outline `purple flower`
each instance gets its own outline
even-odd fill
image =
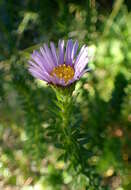
[[[58,45],[58,54],[55,47],[55,46],[53,42],[50,43],[50,48],[45,44],[40,48],[40,52],[36,51],[33,52],[31,56],[31,60],[29,62],[29,72],[35,77],[39,79],[55,85],[63,86],[67,86],[79,79],[86,72],[90,70],[85,68],[89,61],[88,53],[88,49],[84,44],[82,47],[79,52],[80,53],[77,53],[78,47],[78,42],[73,43],[71,39],[69,40],[68,40],[66,45],[66,49],[65,51],[64,44],[64,40],[59,40]]]

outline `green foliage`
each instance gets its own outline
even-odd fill
[[[113,4],[109,1],[96,0],[90,1],[64,1],[58,0],[49,1],[45,0],[33,1],[7,1],[1,0],[0,3],[0,72],[0,145],[0,189],[12,188],[13,190],[18,189],[40,189],[62,190],[60,189],[82,190],[86,189],[91,190],[130,190],[131,184],[130,185],[131,178],[129,174],[131,158],[130,123],[131,119],[130,94],[131,89],[130,85],[131,39],[131,16],[127,1],[118,0]],[[27,62],[31,53],[34,49],[38,49],[43,42],[52,40],[57,42],[59,38],[69,38],[78,39],[81,44],[85,43],[89,45],[90,54],[94,57],[90,63],[92,71],[88,73],[76,84],[69,89],[62,89],[47,85],[43,82],[34,79],[28,72],[28,66]],[[72,97],[71,94],[75,87],[75,90]]]

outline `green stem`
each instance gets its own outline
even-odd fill
[[[68,144],[70,141],[70,133],[69,122],[71,114],[70,103],[72,98],[70,97],[68,97],[68,95],[63,96],[65,95],[63,95],[62,107],[61,111],[62,119],[62,126],[61,126],[67,142]]]
[[[73,136],[75,135],[72,135],[74,131],[73,130],[75,129],[71,128],[70,124],[72,121],[71,119],[73,118],[72,113],[73,109],[73,105],[72,103],[73,99],[72,95],[73,89],[69,88],[56,87],[52,86],[55,91],[57,99],[56,105],[58,106],[60,110],[61,120],[60,119],[61,124],[59,127],[61,135],[59,136],[61,137],[59,141],[59,143],[63,145],[66,155],[68,155],[68,160],[69,158],[70,162],[74,168],[79,174],[81,173],[90,178],[90,182],[92,186],[92,178],[90,173],[89,168],[86,170],[89,165],[88,164],[87,160],[85,160],[85,156],[83,156],[82,150],[80,145],[78,139]]]
[[[72,130],[70,126],[70,122],[73,122],[71,121],[72,115],[72,102],[73,100],[72,93],[74,89],[74,87],[65,88],[53,87],[53,88],[55,91],[57,99],[58,104],[60,109],[60,113],[62,121],[60,128],[61,131],[63,135],[62,140],[64,142],[60,142],[64,144],[65,148],[65,149],[69,154],[69,156],[71,160],[73,159],[78,162],[78,166],[80,163],[81,165],[82,170],[84,170],[85,166],[81,153],[79,144],[77,142],[73,137],[72,134]]]

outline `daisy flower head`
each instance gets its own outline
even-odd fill
[[[78,51],[78,43],[76,40],[74,44],[71,39],[67,41],[66,47],[65,48],[64,41],[65,40],[59,40],[58,45],[58,53],[55,46],[53,42],[50,43],[50,49],[47,44],[44,44],[43,47],[40,47],[40,51],[34,51],[31,56],[31,58],[29,61],[29,71],[34,77],[47,82],[47,83],[52,84],[58,86],[68,86],[78,80],[83,76],[85,72],[89,71],[89,68],[86,67],[89,61],[88,51],[88,47],[85,45],[82,46],[79,52]]]

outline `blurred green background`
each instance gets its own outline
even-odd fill
[[[53,143],[48,143],[45,132],[46,128],[51,121],[52,117],[48,109],[54,94],[50,88],[42,82],[34,79],[30,76],[27,70],[28,65],[27,61],[33,49],[37,49],[44,42],[54,41],[56,43],[61,38],[66,40],[70,38],[79,40],[80,44],[88,44],[92,60],[89,65],[93,71],[85,75],[77,84],[77,90],[79,93],[77,100],[81,113],[81,125],[82,129],[92,136],[91,147],[93,151],[98,153],[99,156],[93,156],[89,161],[96,166],[96,169],[102,179],[103,189],[120,190],[131,190],[131,131],[130,127],[131,117],[131,87],[130,83],[131,59],[131,8],[129,0],[52,0],[0,0],[0,190],[84,190],[85,177],[81,175],[77,176],[71,171],[68,170],[67,163],[57,160],[60,151],[54,147]]]

